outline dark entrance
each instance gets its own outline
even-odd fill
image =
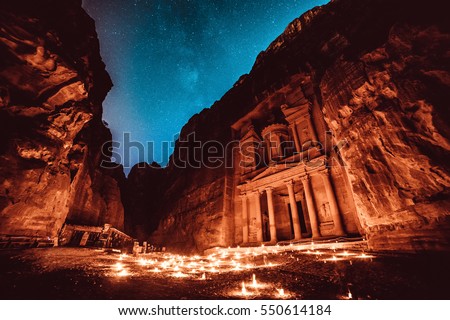
[[[75,231],[70,240],[69,245],[70,246],[79,246],[81,240],[84,234],[84,231]]]
[[[263,241],[270,241],[270,232],[269,219],[267,211],[263,211],[265,212],[262,215],[262,225],[263,237]]]
[[[306,224],[303,212],[301,200],[296,202],[297,206],[298,216],[300,224],[302,234],[307,233]],[[293,225],[292,214],[291,210],[290,203],[288,203],[289,216],[290,220],[291,232],[291,238],[294,238],[294,229]]]

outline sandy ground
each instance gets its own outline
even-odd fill
[[[0,269],[1,299],[349,299],[450,299],[450,257],[448,253],[413,255],[374,254],[339,250],[298,250],[287,248],[278,251],[270,249],[259,250],[253,249],[236,253],[225,250],[203,257],[178,256],[167,253],[155,253],[137,257],[105,252],[101,250],[76,248],[51,248],[47,249],[8,250],[0,251]]]

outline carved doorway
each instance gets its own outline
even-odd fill
[[[298,201],[296,202],[297,206],[298,216],[300,224],[301,231],[302,235],[308,233],[306,226],[305,218],[304,215],[303,211],[302,202],[300,201]],[[295,238],[294,237],[294,227],[292,217],[292,213],[290,205],[290,203],[288,203],[288,208],[290,221],[291,229],[291,239]]]
[[[266,211],[264,211],[262,215],[262,222],[263,240],[264,242],[269,241],[270,241],[270,229],[268,212]]]

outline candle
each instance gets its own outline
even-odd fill
[[[242,290],[241,291],[242,295],[247,295],[248,294],[246,289],[245,284],[246,283],[242,282]]]
[[[172,275],[175,277],[180,278],[188,277],[189,276],[185,274],[179,271],[180,272],[178,272]]]
[[[138,260],[138,263],[143,266],[145,266],[147,263],[145,259],[142,258]]]
[[[117,276],[122,277],[128,276],[129,274],[127,270],[123,269],[121,271],[117,273]]]

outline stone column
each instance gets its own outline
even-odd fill
[[[257,241],[259,242],[263,242],[263,238],[262,221],[261,209],[260,198],[260,193],[259,191],[255,191],[254,194],[255,205],[256,213],[256,219],[257,237]]]
[[[293,181],[289,181],[285,183],[288,189],[289,197],[291,212],[294,231],[294,240],[298,240],[302,238],[301,233],[300,221],[299,221],[297,205],[296,203],[294,191]]]
[[[295,145],[298,153],[301,153],[301,145],[300,143],[298,134],[296,126],[298,125],[295,123],[294,122],[291,126]]]
[[[248,195],[245,194],[241,195],[242,205],[242,226],[243,244],[248,243],[248,211],[247,200],[247,196]]]
[[[336,198],[331,182],[328,170],[320,172],[320,173],[323,179],[324,184],[327,196],[330,206],[331,213],[334,224],[335,232],[335,234],[340,236],[345,235],[341,217],[339,211]]]
[[[272,243],[276,243],[277,241],[276,226],[274,210],[273,199],[273,190],[271,187],[267,187],[269,188],[266,188],[267,199],[268,207],[269,220],[270,232],[270,242]]]
[[[312,237],[315,238],[321,237],[317,215],[314,204],[311,186],[310,185],[310,180],[308,176],[307,175],[301,178],[301,180],[304,188],[307,207],[311,225],[312,233]]]

